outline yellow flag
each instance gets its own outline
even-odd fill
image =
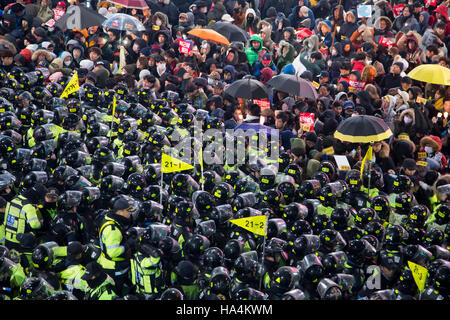
[[[424,267],[415,263],[408,261],[408,265],[410,269],[412,272],[413,277],[419,289],[419,291],[423,291],[425,286],[426,280],[428,274],[428,270]]]
[[[262,216],[256,216],[244,218],[229,220],[229,222],[231,222],[253,233],[258,235],[265,236],[267,232],[267,222],[268,216],[264,215],[260,215]]]
[[[114,94],[113,101],[113,106],[112,115],[112,119],[114,119],[116,107],[117,105],[117,100],[115,95]]]
[[[60,97],[61,99],[64,98],[68,98],[68,95],[79,90],[80,89],[79,85],[79,81],[77,72],[75,72],[71,79],[64,90]]]
[[[363,159],[361,165],[361,171],[360,169],[361,175],[361,180],[363,175],[366,160],[371,161],[372,161],[372,146],[370,145],[366,153],[366,154]]]
[[[119,67],[116,73],[116,74],[120,74],[122,73],[122,69],[126,66],[125,52],[125,48],[122,46],[120,47],[119,60]]]
[[[189,170],[194,168],[193,166],[178,159],[163,153],[162,155],[161,166],[161,171],[164,173],[178,172],[180,171]]]

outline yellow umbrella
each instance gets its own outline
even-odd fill
[[[415,68],[408,73],[408,76],[412,79],[424,82],[441,85],[450,85],[450,69],[437,64],[424,64]]]
[[[212,29],[193,29],[189,31],[188,32],[188,33],[201,39],[208,40],[221,44],[230,45],[228,39],[216,31]]]

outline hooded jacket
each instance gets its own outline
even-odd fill
[[[426,30],[431,28],[430,24],[429,26],[430,14],[426,11],[422,11],[419,15],[424,17],[423,23],[422,21],[421,23],[419,19],[419,34],[424,35],[424,34]]]
[[[285,65],[292,63],[295,58],[297,54],[297,53],[293,46],[288,42],[284,40],[280,40],[279,46],[277,50],[277,61],[276,65],[279,71],[283,69]]]
[[[318,34],[320,41],[324,44],[329,48],[331,47],[332,41],[332,26],[330,20],[324,20],[318,23],[318,30],[319,30]],[[325,26],[328,31],[324,34],[323,32],[322,34],[322,26]]]
[[[243,29],[247,32],[251,34],[253,33],[257,33],[258,25],[260,21],[260,19],[256,14],[255,10],[251,8],[248,8],[245,13],[245,17],[243,23]],[[247,20],[249,14],[251,14],[253,15],[253,19],[251,23]]]
[[[231,65],[227,65],[223,68],[223,72],[228,71],[231,75],[231,79],[229,80],[224,80],[225,82],[229,84],[235,81],[236,73],[236,69]]]
[[[338,34],[338,39],[344,40],[345,39],[349,39],[352,35],[358,28],[355,15],[353,11],[350,11],[346,13],[346,17],[348,15],[352,17],[352,21],[350,22],[344,22],[341,27]]]
[[[250,66],[254,66],[253,65],[258,59],[258,54],[260,50],[261,50],[263,46],[263,42],[260,36],[255,34],[250,38],[248,42],[248,46],[246,50],[245,51]],[[253,42],[255,40],[259,42],[260,42],[260,46],[258,50],[255,50],[251,44],[252,40]]]

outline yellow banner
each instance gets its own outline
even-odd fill
[[[419,291],[423,291],[425,286],[426,280],[428,274],[428,270],[424,267],[415,263],[408,261],[408,265],[410,269],[412,272],[413,277],[419,289]]]
[[[267,232],[267,222],[268,216],[264,215],[260,215],[262,216],[256,216],[244,218],[230,220],[228,221],[239,226],[253,233],[258,235],[265,236]]]
[[[75,72],[71,79],[64,90],[60,97],[61,99],[64,98],[68,98],[68,95],[79,90],[80,89],[79,85],[79,81],[77,72]]]
[[[161,166],[161,172],[166,173],[176,172],[193,169],[194,168],[193,166],[178,159],[163,153],[162,155]]]

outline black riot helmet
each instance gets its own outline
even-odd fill
[[[169,288],[165,290],[164,290],[162,294],[161,295],[160,300],[165,300],[163,301],[170,300],[184,300],[184,296],[181,291],[175,288]]]
[[[210,283],[210,287],[212,292],[218,294],[218,293],[223,294],[227,294],[229,290],[229,288],[231,281],[231,277],[229,272],[228,269],[222,266],[217,266],[212,270],[211,274]]]
[[[223,252],[220,248],[216,247],[211,247],[206,249],[203,255],[203,263],[205,267],[209,270],[213,270],[214,268],[223,266],[224,262],[225,256]]]
[[[350,211],[346,208],[342,207],[338,207],[332,210],[330,217],[334,228],[334,229],[339,230],[337,231],[343,230],[348,227],[348,223],[351,215]]]
[[[377,195],[379,196],[374,197],[371,202],[371,208],[373,208],[376,212],[379,218],[385,221],[389,220],[389,217],[391,212],[391,208],[389,200],[387,196],[381,195]]]
[[[300,273],[298,269],[294,267],[288,266],[283,266],[278,269],[274,274],[270,283],[270,288],[272,292],[279,296],[297,287],[300,280]]]
[[[370,181],[370,188],[373,188],[382,189],[384,185],[384,181],[382,173],[378,170],[372,169],[372,170],[364,172],[362,182],[363,182],[363,186],[367,188],[369,187],[369,179]],[[370,175],[370,180],[369,178]]]
[[[353,192],[360,191],[362,186],[361,174],[359,170],[353,169],[352,169],[347,172],[345,180],[348,186],[348,189]]]
[[[318,197],[321,188],[321,184],[319,180],[306,180],[301,183],[301,184],[299,188],[297,189],[296,194],[297,201],[302,201],[306,199],[313,199]]]
[[[372,221],[376,221],[378,217],[375,210],[371,208],[361,208],[356,214],[354,218],[355,225],[361,229],[365,229],[366,225]]]
[[[413,205],[413,203],[415,199],[413,194],[406,192],[402,192],[398,194],[397,194],[395,198],[395,212],[401,215],[408,215]]]
[[[305,219],[308,215],[308,208],[304,205],[296,202],[292,202],[284,208],[283,215],[282,215],[284,220],[289,224],[291,224],[300,219]]]
[[[348,260],[347,253],[346,255],[345,251],[340,250],[338,251],[328,253],[322,258],[322,262],[324,269],[325,273],[330,274],[335,274],[343,271]]]
[[[435,213],[435,222],[439,225],[444,225],[449,223],[450,221],[450,205],[446,203],[440,205]]]
[[[308,221],[303,219],[297,219],[288,230],[288,237],[290,240],[294,240],[304,234],[312,234],[312,229]]]
[[[311,178],[313,180],[317,180],[320,182],[321,186],[322,187],[329,183],[330,183],[330,181],[329,177],[326,173],[321,171],[316,171]]]
[[[296,184],[300,185],[302,182],[303,172],[301,167],[294,163],[289,163],[284,170],[284,172],[285,174],[293,177]]]
[[[430,214],[430,212],[428,208],[424,205],[414,205],[410,210],[407,223],[412,227],[423,227]]]
[[[337,177],[337,170],[336,165],[332,162],[328,160],[324,160],[320,162],[319,168],[319,172],[323,172],[327,174],[331,182],[335,181]]]
[[[394,193],[409,192],[411,191],[412,185],[411,179],[406,175],[398,175],[394,180],[392,189]]]
[[[208,238],[202,235],[196,234],[191,237],[187,239],[183,246],[183,250],[186,257],[192,261],[192,260],[196,260],[200,258],[203,253],[210,247],[210,242]]]
[[[303,274],[303,278],[308,281],[313,283],[316,282],[323,276],[324,270],[322,263],[319,258],[315,253],[310,253],[304,257],[300,263],[300,266]]]

